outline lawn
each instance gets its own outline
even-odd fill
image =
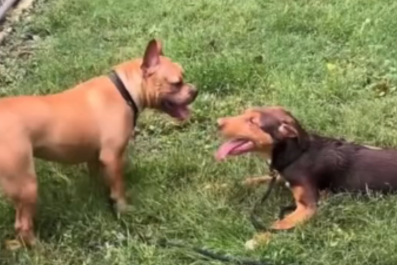
[[[60,91],[97,75],[106,74],[113,65],[131,58],[141,56],[146,43],[154,36],[162,41],[165,54],[184,66],[188,80],[196,84],[200,91],[190,123],[180,126],[164,115],[148,111],[139,119],[140,134],[130,148],[129,163],[126,173],[128,195],[134,210],[118,221],[112,215],[100,186],[90,181],[84,167],[71,167],[38,161],[37,166],[40,184],[40,198],[36,229],[42,246],[33,250],[21,249],[13,252],[4,250],[4,241],[13,237],[14,210],[5,199],[0,199],[0,264],[76,265],[81,264],[94,265],[133,264],[150,265],[221,264],[204,260],[187,250],[157,248],[140,240],[141,235],[157,238],[166,237],[240,256],[265,259],[274,264],[290,264],[357,265],[372,264],[397,265],[397,197],[376,195],[369,198],[356,198],[349,196],[332,196],[321,204],[318,215],[308,223],[290,232],[274,234],[268,244],[251,251],[244,249],[244,244],[255,232],[248,219],[249,210],[262,193],[264,187],[253,192],[241,186],[241,181],[248,176],[259,176],[267,172],[265,161],[253,155],[231,159],[225,163],[216,163],[213,154],[219,144],[215,121],[220,116],[237,114],[251,105],[284,105],[293,112],[307,128],[322,134],[379,146],[397,147],[397,2],[393,0],[202,0],[192,1],[170,0],[38,0],[34,13],[20,24],[0,53],[0,95],[39,94]],[[277,190],[264,206],[262,219],[267,225],[275,220],[280,205],[287,204],[293,199],[288,191]]]

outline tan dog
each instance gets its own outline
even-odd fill
[[[41,96],[23,96],[3,98],[0,102],[0,185],[5,193],[14,203],[16,210],[15,228],[19,236],[26,244],[31,245],[35,242],[33,223],[37,197],[37,183],[33,157],[64,163],[72,164],[87,163],[91,175],[103,172],[110,190],[110,197],[115,204],[118,211],[125,209],[126,205],[123,176],[123,158],[137,115],[127,103],[129,96],[135,108],[140,111],[146,108],[158,109],[180,120],[187,119],[190,113],[188,105],[194,101],[198,91],[192,86],[183,82],[184,72],[180,65],[163,56],[160,43],[153,39],[148,44],[143,58],[126,62],[115,67],[116,80],[118,76],[119,84],[107,76],[96,77],[73,88],[56,94]]]

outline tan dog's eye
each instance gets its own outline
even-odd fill
[[[171,84],[173,85],[171,86],[179,88],[183,85],[183,81],[179,81]]]
[[[171,84],[170,88],[171,86],[171,91],[177,93],[175,92],[179,92],[179,91],[183,85],[183,82],[182,81],[178,81],[178,82],[171,83],[170,86]]]

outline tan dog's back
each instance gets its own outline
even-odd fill
[[[113,130],[118,127],[117,133],[124,130],[126,138],[132,128],[125,128],[126,119],[131,119],[131,114],[125,104],[112,103],[112,93],[106,93],[106,90],[112,90],[112,83],[105,77],[99,77],[88,81],[62,93],[44,96],[25,96],[5,98],[0,100],[0,152],[7,152],[13,145],[18,146],[19,141],[29,141],[33,152],[36,157],[43,158],[47,160],[65,163],[82,163],[95,156],[101,141],[106,141],[109,131],[106,127]],[[102,125],[101,120],[106,120],[106,125]],[[119,115],[125,108],[125,115]],[[6,145],[8,150],[4,150]],[[102,126],[106,128],[97,128]]]

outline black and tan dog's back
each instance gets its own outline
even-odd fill
[[[325,183],[319,183],[335,191],[340,190],[344,190],[352,192],[356,191],[365,192],[369,190],[373,190],[385,192],[393,191],[397,191],[397,151],[392,149],[375,150],[362,146],[346,142],[341,142],[339,146],[329,147],[325,144],[320,151],[316,160],[320,163],[324,163],[324,168],[326,167],[333,173],[329,174],[325,169],[321,174],[326,177],[324,179]],[[328,161],[327,156],[330,155],[336,161]],[[328,177],[329,179],[327,184]]]
[[[309,181],[320,190],[328,189],[331,191],[366,192],[370,190],[384,192],[397,191],[397,151],[392,149],[380,149],[376,150],[368,147],[345,141],[313,135],[308,135],[304,141],[307,141],[307,148],[303,151],[295,139],[288,139],[285,144],[281,144],[275,148],[275,160],[276,166],[278,161],[285,161],[288,157],[299,156],[297,160],[288,167],[284,169],[283,174],[288,176],[289,182],[299,182],[299,174],[308,175]]]

